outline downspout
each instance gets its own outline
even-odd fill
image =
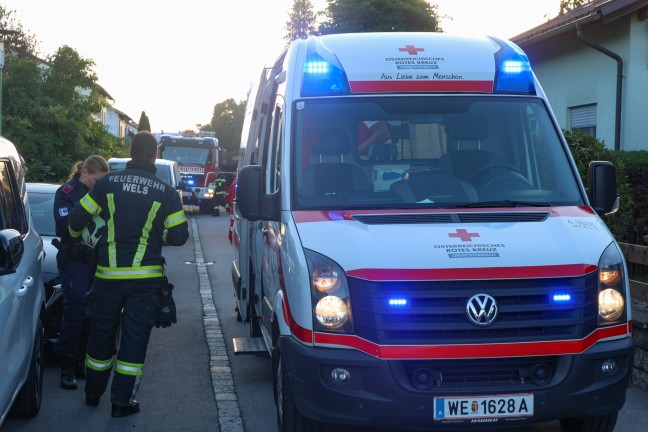
[[[577,34],[577,38],[585,44],[593,48],[614,59],[617,63],[616,95],[615,129],[614,148],[616,151],[620,150],[621,115],[622,101],[622,90],[623,68],[623,60],[619,55],[596,43],[584,37],[581,30],[581,26],[579,22],[576,23]]]

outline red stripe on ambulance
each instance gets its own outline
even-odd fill
[[[410,281],[433,280],[478,280],[511,279],[551,278],[568,277],[579,277],[594,272],[598,267],[590,264],[568,264],[566,265],[532,266],[510,267],[489,267],[430,269],[360,269],[350,270],[346,273],[350,276],[372,281]]]
[[[384,81],[349,81],[350,88],[352,93],[387,93],[394,92],[398,93],[417,92],[451,92],[493,93],[493,81],[450,80],[440,80],[436,81],[428,80],[414,80],[408,81],[386,80]]]
[[[577,340],[518,343],[484,344],[411,346],[380,345],[352,335],[345,335],[321,333],[315,333],[315,344],[335,345],[354,348],[381,359],[408,359],[491,358],[525,356],[558,355],[565,355],[582,353],[598,342],[605,339],[628,335],[630,326],[625,323],[619,325],[597,329],[585,338]]]

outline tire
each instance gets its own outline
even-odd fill
[[[35,416],[39,411],[41,404],[43,386],[44,366],[44,339],[42,322],[38,319],[37,326],[28,374],[22,388],[12,406],[11,411],[11,416],[24,418]]]
[[[565,432],[611,432],[613,431],[617,421],[618,413],[605,415],[581,418],[566,418],[559,421],[561,426]]]
[[[282,359],[278,346],[273,352],[273,377],[276,412],[279,432],[323,432],[322,426],[305,417],[298,411],[292,391],[288,372],[285,363]]]

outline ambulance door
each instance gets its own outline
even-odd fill
[[[257,238],[257,247],[261,254],[261,271],[258,275],[258,294],[261,300],[255,309],[259,317],[263,317],[263,324],[268,334],[271,334],[271,323],[273,304],[280,287],[279,282],[280,278],[279,274],[282,270],[281,261],[281,220],[276,220],[263,221],[259,227],[260,232]],[[280,194],[282,166],[281,161],[284,125],[283,108],[283,97],[278,97],[273,111],[272,122],[266,167],[266,194],[275,196]]]
[[[267,221],[249,222],[250,248],[250,261],[251,265],[248,292],[248,304],[249,314],[243,315],[250,319],[250,336],[260,336],[260,313],[258,313],[262,299],[261,288],[261,281],[263,258],[263,244],[265,240],[266,227]],[[258,114],[257,133],[251,164],[266,167],[266,194],[267,192],[267,168],[271,127],[274,102],[276,95],[276,84],[273,79],[269,79],[266,84],[260,110]]]
[[[264,100],[264,94],[267,84],[270,70],[266,68],[262,72],[258,83],[252,88],[248,98],[248,104],[242,130],[240,156],[238,170],[247,165],[253,165],[259,163],[260,142],[259,137],[264,135],[260,132],[263,128],[265,119],[263,107],[268,105]],[[251,235],[255,223],[242,217],[235,202],[234,208],[235,228],[239,236],[238,251],[238,266],[241,277],[238,284],[235,288],[239,311],[243,322],[249,321],[249,296],[254,283],[254,274],[251,264],[253,259],[251,243],[253,239]]]

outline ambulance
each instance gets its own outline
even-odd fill
[[[328,35],[295,41],[263,72],[249,94],[242,135],[236,193],[232,276],[241,320],[249,325],[250,337],[233,340],[236,354],[265,353],[271,355],[278,427],[283,432],[322,430],[324,424],[349,425],[366,431],[375,428],[442,430],[517,427],[557,420],[565,431],[612,431],[628,387],[634,353],[628,277],[624,257],[601,217],[618,209],[614,165],[605,161],[591,161],[586,185],[582,183],[556,118],[524,52],[511,42],[493,37],[469,37],[437,33],[365,33]]]

